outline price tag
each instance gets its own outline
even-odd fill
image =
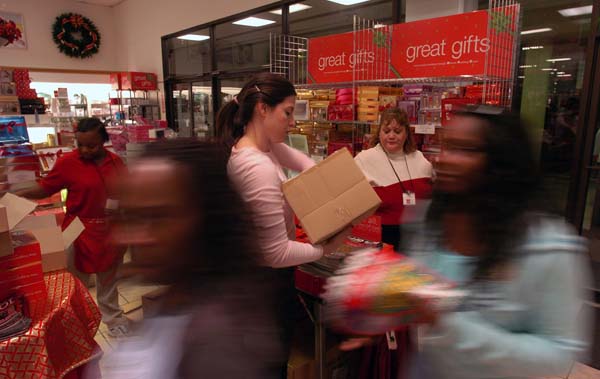
[[[432,135],[435,134],[435,125],[433,124],[417,124],[419,125],[415,125],[415,133],[418,134],[428,134]]]

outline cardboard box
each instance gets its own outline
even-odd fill
[[[143,295],[142,296],[142,308],[144,317],[148,317],[156,314],[159,312],[161,304],[166,293],[166,288],[161,287]]]
[[[67,268],[67,259],[66,250],[74,241],[84,229],[82,223],[76,218],[63,232],[57,222],[56,214],[45,214],[36,216],[29,216],[24,219],[16,226],[15,230],[24,231],[29,231],[36,238],[40,245],[43,271],[47,272],[61,270]]]
[[[351,224],[356,225],[369,216],[379,207],[381,201],[366,179],[363,173],[354,161],[348,149],[340,149],[315,166],[283,184],[282,189],[286,198],[299,220],[310,241],[314,244],[322,242]]]

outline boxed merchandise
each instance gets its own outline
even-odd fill
[[[351,88],[343,88],[341,89],[337,89],[335,92],[335,103],[341,105],[352,105],[354,102],[354,90]]]
[[[352,104],[345,105],[333,104],[329,104],[327,114],[327,119],[331,121],[350,121],[354,120],[354,109]]]
[[[310,241],[314,244],[322,242],[352,224],[356,225],[369,216],[379,207],[381,201],[366,179],[363,173],[354,161],[348,149],[340,149],[315,166],[283,184],[282,187],[285,197],[299,219]]]
[[[407,113],[409,120],[409,124],[414,124],[418,122],[418,105],[416,101],[408,100],[402,100],[397,102],[397,108],[403,110]]]
[[[21,232],[16,232],[12,234],[12,242],[13,254],[8,255],[0,258],[0,298],[4,299],[10,296],[23,296],[29,301],[45,298],[46,293],[41,262],[41,254],[40,245],[32,234]]]
[[[452,118],[453,113],[468,105],[476,104],[480,101],[474,98],[449,98],[447,99],[442,99],[442,114],[441,125],[444,126],[448,124]]]
[[[314,121],[318,121],[327,120],[327,112],[329,105],[329,101],[315,100],[310,100],[309,103],[310,119]]]
[[[19,101],[17,96],[0,96],[0,115],[11,115],[20,114],[20,108]]]
[[[326,316],[334,327],[346,333],[366,335],[376,335],[408,325],[427,321],[428,308],[438,311],[448,311],[454,309],[465,296],[464,291],[458,290],[452,282],[446,280],[412,260],[396,253],[390,246],[381,250],[363,250],[352,253],[344,262],[343,266],[334,275],[328,279],[322,296],[327,305]]]

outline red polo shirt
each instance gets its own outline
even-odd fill
[[[69,191],[66,204],[68,214],[82,218],[105,218],[105,207],[107,199],[115,196],[115,180],[127,171],[121,158],[107,150],[105,160],[99,165],[92,161],[87,161],[81,158],[77,150],[66,154],[59,158],[48,175],[39,182],[49,196],[65,188]]]
[[[67,213],[62,226],[64,230],[77,215],[83,223],[86,228],[73,244],[75,251],[75,264],[78,270],[87,273],[104,272],[110,269],[124,252],[124,247],[113,246],[109,237],[110,233],[110,228],[105,215],[105,207],[108,198],[115,198],[115,182],[121,174],[125,173],[125,167],[121,159],[113,153],[107,151],[104,161],[99,164],[82,159],[78,151],[74,151],[65,155],[58,160],[49,174],[39,182],[42,188],[50,195],[64,188],[68,189],[68,194],[66,203]]]

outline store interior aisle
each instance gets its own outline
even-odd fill
[[[159,286],[151,285],[143,285],[128,281],[119,285],[119,302],[128,319],[135,323],[141,322],[143,319],[142,302],[142,296],[159,288]],[[103,323],[101,323],[95,338],[96,342],[101,346],[102,350],[106,353],[112,350],[115,346],[117,341],[108,335],[107,326]],[[89,288],[91,295],[96,299],[96,292],[95,287]]]

